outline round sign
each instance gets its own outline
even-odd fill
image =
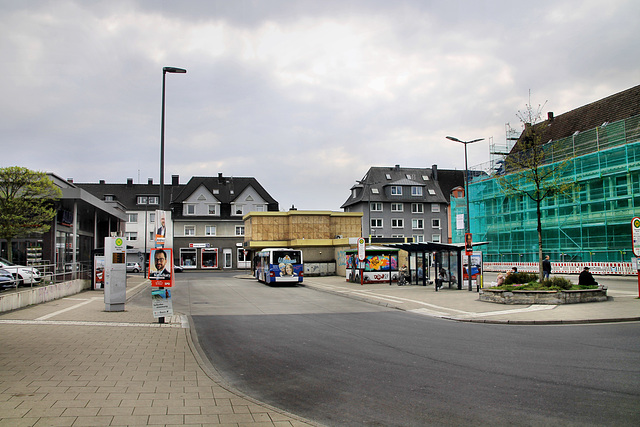
[[[632,246],[633,252],[636,257],[640,257],[640,217],[634,217],[631,222],[632,230]]]

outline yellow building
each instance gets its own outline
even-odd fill
[[[345,251],[355,245],[355,239],[362,236],[362,212],[303,211],[291,210],[287,212],[250,212],[243,217],[244,223],[244,248],[253,254],[265,248],[293,248],[302,250],[305,267],[305,274],[312,275],[345,275]]]

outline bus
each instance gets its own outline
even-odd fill
[[[302,283],[304,269],[302,255],[302,251],[288,248],[267,248],[257,253],[255,260],[256,267],[255,272],[255,276],[258,281],[265,283]]]

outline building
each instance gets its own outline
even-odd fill
[[[320,275],[345,274],[346,250],[350,249],[362,232],[361,225],[362,213],[352,213],[325,211],[306,211],[290,210],[286,212],[251,212],[244,216],[244,247],[249,257],[266,248],[292,248],[302,250],[305,267],[304,275]]]
[[[164,207],[159,206],[159,184],[154,184],[152,178],[145,184],[134,184],[130,177],[126,184],[86,183],[77,185],[105,202],[121,204],[126,213],[126,222],[124,232],[127,242],[127,261],[144,263],[151,248],[156,247],[156,234],[162,223],[158,215],[164,215],[165,225],[165,241],[164,246],[173,250],[174,263],[188,269],[248,268],[249,264],[242,249],[244,233],[243,215],[250,211],[278,211],[278,204],[254,178],[225,177],[220,174],[216,177],[192,177],[187,184],[180,184],[178,175],[173,175],[171,185],[164,185]]]
[[[574,270],[584,263],[592,263],[592,272],[619,273],[630,267],[631,249],[631,219],[640,212],[640,85],[557,116],[550,112],[546,121],[536,125],[540,127],[545,158],[543,168],[563,167],[563,179],[576,184],[570,194],[547,196],[542,205],[543,250],[559,267],[567,265]],[[471,229],[474,241],[488,241],[483,259],[502,269],[521,263],[525,266],[529,263],[536,269],[538,258],[537,217],[535,203],[525,197],[505,194],[496,178],[506,171],[502,168],[485,175],[474,175],[470,184]],[[452,199],[452,210],[464,203],[464,199]],[[518,180],[518,171],[511,172],[506,172]],[[509,155],[519,149],[520,139]]]
[[[464,183],[464,171],[438,171],[436,164],[429,168],[410,168],[397,165],[393,167],[371,167],[364,177],[351,188],[351,194],[341,207],[346,212],[362,212],[362,228],[364,235],[374,238],[413,238],[413,242],[448,242],[451,230],[448,205],[450,192]]]
[[[41,265],[44,272],[48,275],[55,275],[67,272],[85,270],[92,266],[92,253],[95,249],[103,247],[104,238],[123,230],[126,218],[124,207],[116,202],[105,201],[73,184],[72,180],[65,180],[49,172],[48,177],[62,192],[61,198],[55,203],[57,214],[51,224],[50,230],[45,233],[37,233],[12,240],[13,250],[13,260],[16,264],[27,265]],[[1,238],[0,243],[2,256],[6,257],[7,241]]]
[[[170,202],[173,215],[173,247],[177,261],[185,268],[200,269],[247,269],[251,267],[251,259],[243,247],[245,236],[245,226],[243,217],[250,212],[278,212],[278,204],[260,184],[255,178],[241,177],[224,177],[221,173],[216,177],[193,177]]]

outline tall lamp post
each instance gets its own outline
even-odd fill
[[[159,205],[161,210],[164,210],[164,133],[165,111],[165,87],[166,73],[185,73],[188,71],[185,69],[173,67],[163,67],[162,101],[161,129],[160,163],[160,184]]]
[[[165,105],[165,89],[166,73],[187,73],[186,69],[171,67],[163,67],[162,99],[161,129],[160,163],[160,184],[159,205],[160,209],[164,211],[164,139]],[[159,317],[157,321],[161,324],[165,323],[164,317]]]
[[[467,233],[471,233],[470,228],[470,220],[469,197],[469,188],[468,168],[467,149],[467,145],[473,143],[478,142],[484,140],[484,138],[477,139],[469,141],[463,141],[457,138],[450,136],[446,136],[447,139],[464,144],[465,164],[465,192],[467,216],[465,223],[465,238]],[[467,265],[468,283],[468,290],[472,292],[471,265],[471,255],[468,255]]]

